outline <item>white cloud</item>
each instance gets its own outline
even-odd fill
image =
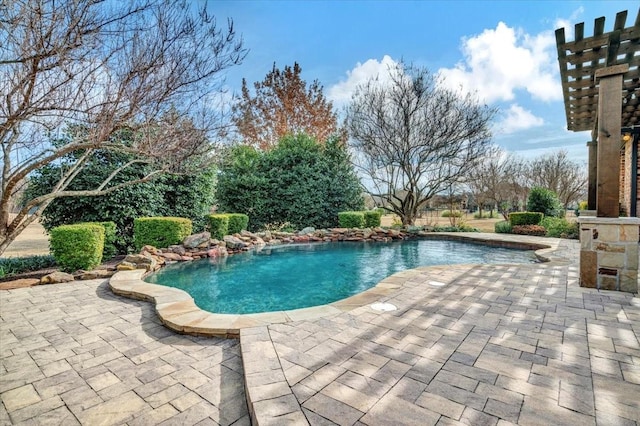
[[[560,18],[556,20],[554,24],[554,28],[556,29],[564,27],[565,31],[565,39],[568,41],[574,40],[575,35],[574,34],[574,27],[573,23],[578,22],[579,18],[584,13],[584,9],[581,5],[579,8],[574,11],[568,19],[564,19]]]
[[[512,104],[504,114],[504,118],[496,126],[496,133],[509,134],[518,131],[540,126],[544,125],[544,120],[541,118],[536,116],[529,111],[516,104]]]
[[[390,56],[386,55],[380,61],[371,58],[363,63],[358,62],[356,66],[351,70],[347,72],[347,79],[339,82],[328,89],[327,95],[328,99],[332,101],[337,108],[346,105],[351,99],[352,94],[359,85],[364,84],[371,78],[379,77],[382,82],[388,79],[388,70],[398,64]]]
[[[453,68],[444,68],[439,70],[439,74],[444,77],[446,86],[477,92],[480,98],[487,102],[492,102],[500,100],[507,101],[515,99],[515,90],[526,90],[534,98],[545,101],[562,100],[562,94],[555,51],[555,38],[552,31],[546,31],[536,35],[529,35],[519,29],[509,27],[501,21],[495,29],[487,29],[477,36],[463,39],[462,50],[465,59]]]

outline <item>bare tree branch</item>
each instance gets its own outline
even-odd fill
[[[365,176],[365,186],[369,188],[371,196],[389,210],[399,215],[404,224],[413,224],[421,207],[435,195],[462,181],[469,170],[482,156],[489,145],[491,136],[488,126],[496,113],[494,109],[479,104],[475,97],[446,89],[427,70],[401,64],[389,69],[389,82],[376,78],[359,87],[353,97],[347,112],[347,127],[357,153],[355,157],[356,165]]]
[[[0,200],[0,255],[10,243],[54,198],[85,195],[99,196],[120,186],[144,182],[163,172],[184,172],[199,166],[198,157],[206,160],[215,140],[227,131],[229,124],[221,110],[208,107],[213,96],[221,92],[224,70],[241,62],[247,53],[230,20],[220,26],[204,7],[195,14],[189,3],[166,0],[144,0],[133,2],[111,2],[99,0],[0,0],[0,85],[3,89],[0,105],[0,140],[2,144],[2,174]],[[93,150],[111,150],[135,154],[137,161],[153,165],[154,171],[142,179],[109,186],[115,176],[124,169],[115,167],[112,174],[99,186],[87,192],[64,191],[83,168],[83,160]],[[9,216],[16,192],[31,175],[46,166],[60,161],[71,162],[51,194],[28,201],[12,221]],[[85,129],[81,136],[66,144],[55,146],[51,143],[63,128],[70,125]],[[129,146],[112,139],[122,129],[130,130],[134,136]]]

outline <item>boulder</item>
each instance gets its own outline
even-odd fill
[[[73,275],[59,271],[56,271],[41,278],[40,284],[51,284],[69,282],[74,281]]]
[[[233,250],[241,250],[249,245],[245,242],[236,237],[228,235],[224,237],[224,241],[226,245],[227,248]]]
[[[184,246],[180,245],[172,245],[167,248],[167,251],[178,254],[182,256],[186,254],[186,250]]]
[[[125,257],[124,262],[130,263],[135,265],[135,269],[144,269],[148,271],[155,270],[157,265],[157,261],[150,255],[146,255],[140,254],[136,255],[134,254],[130,254]]]
[[[187,248],[195,248],[199,246],[204,243],[209,243],[211,236],[210,232],[201,232],[203,233],[194,234],[187,237],[183,240],[183,246]]]
[[[261,238],[259,237],[255,237],[257,238],[253,241],[254,245],[261,247],[265,245],[265,241]]]
[[[159,255],[158,256],[167,260],[172,261],[180,261],[182,257],[180,254],[167,252],[168,253],[159,253]]]
[[[266,242],[267,247],[268,246],[272,246],[281,245],[282,243],[282,241],[278,239],[270,239],[270,240]]]
[[[150,245],[146,245],[142,247],[141,254],[145,252],[150,254],[155,255],[158,253],[158,249],[155,247]]]
[[[253,240],[254,240],[260,237],[259,236],[255,234],[245,230],[242,230],[240,234],[243,237],[248,237]]]
[[[119,271],[124,271],[133,270],[137,269],[135,264],[128,262],[124,262],[124,261],[117,265],[116,269]]]
[[[372,230],[370,228],[366,228],[362,230],[362,235],[364,239],[369,239],[374,234]]]
[[[306,227],[301,230],[298,234],[302,236],[312,234],[315,232],[315,228],[311,227]]]

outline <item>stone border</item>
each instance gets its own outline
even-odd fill
[[[395,274],[384,279],[375,286],[363,292],[329,304],[292,310],[249,314],[220,314],[201,310],[187,292],[175,288],[144,282],[145,270],[140,269],[131,271],[118,271],[108,282],[113,293],[134,299],[154,302],[156,312],[164,325],[177,332],[190,335],[232,338],[239,338],[241,329],[264,326],[271,324],[313,319],[349,311],[375,302],[399,288],[401,284]],[[516,248],[534,249],[537,257],[542,261],[561,262],[566,259],[553,254],[558,248],[559,239],[553,239],[496,234],[458,233],[437,233],[426,238],[462,241],[493,246]]]

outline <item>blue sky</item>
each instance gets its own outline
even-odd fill
[[[638,1],[313,1],[233,1],[215,0],[207,6],[221,23],[232,17],[237,32],[242,35],[249,53],[243,64],[227,71],[226,83],[231,92],[238,92],[244,77],[250,83],[262,80],[275,63],[280,68],[298,62],[302,68],[302,77],[308,82],[318,79],[338,110],[346,104],[354,88],[369,77],[385,71],[389,64],[399,60],[427,67],[430,71],[444,76],[446,84],[475,91],[488,104],[501,109],[494,125],[494,142],[508,150],[528,159],[563,147],[575,161],[585,162],[587,156],[586,141],[591,138],[588,132],[576,133],[567,131],[559,75],[554,30],[564,25],[568,41],[573,40],[573,24],[585,21],[585,36],[593,35],[593,20],[604,15],[606,19],[605,31],[611,31],[617,11],[629,10],[626,26],[632,25],[638,10]]]

